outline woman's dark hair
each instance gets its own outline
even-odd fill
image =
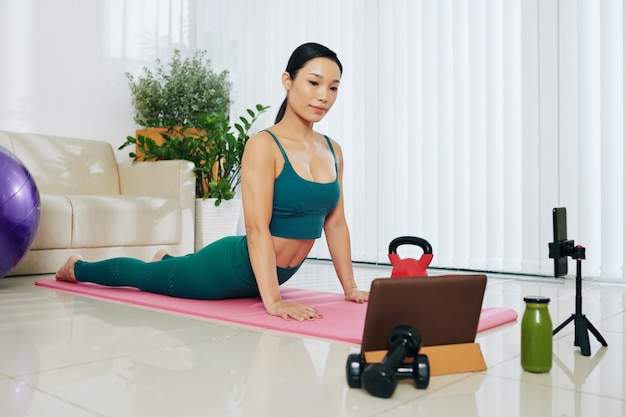
[[[314,43],[307,43],[300,46],[294,50],[289,60],[285,71],[289,73],[291,79],[295,79],[298,72],[310,60],[321,57],[330,59],[336,63],[342,74],[343,68],[335,52],[320,44]],[[278,123],[283,117],[285,113],[287,105],[287,98],[285,98],[279,110],[274,123]]]

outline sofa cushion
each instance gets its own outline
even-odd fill
[[[55,249],[158,245],[177,244],[181,238],[181,208],[178,200],[139,196],[51,195],[42,194],[41,225],[33,245],[33,249]]]
[[[63,249],[71,247],[72,233],[72,207],[69,199],[62,195],[40,194],[41,219],[37,234],[33,242],[32,249],[51,249],[49,248]]]
[[[27,133],[5,132],[0,138],[1,143],[6,143],[8,137],[10,144],[10,149],[26,166],[35,180],[41,194],[80,194],[107,195],[120,194],[118,170],[112,146],[108,142]]]
[[[181,207],[177,200],[140,196],[96,196],[82,195],[80,196],[69,196],[73,209],[73,216],[72,247],[132,246],[143,245],[176,244],[181,239]]]

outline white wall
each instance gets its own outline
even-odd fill
[[[197,28],[190,24],[189,1],[59,0],[1,0],[0,5],[0,106],[0,129],[42,133],[105,140],[111,142],[116,149],[135,128],[125,72],[138,73],[143,65],[151,65],[156,57],[167,59],[174,48],[181,48],[186,54],[196,48]],[[118,158],[127,158],[127,152],[119,152]]]
[[[110,25],[105,4],[110,2],[52,1],[5,1],[0,4],[0,54],[2,61],[0,68],[0,128],[4,130],[35,132],[107,140],[118,145],[124,136],[133,131],[133,123],[130,117],[129,99],[122,72],[132,64],[112,52],[110,47],[111,33],[118,30]]]

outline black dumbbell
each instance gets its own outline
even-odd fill
[[[365,362],[362,354],[358,353],[353,353],[348,356],[346,367],[346,378],[349,388],[361,388],[361,377]]]
[[[426,389],[429,383],[430,371],[428,357],[422,354],[418,354],[413,357],[413,361],[409,363],[404,362],[396,369],[395,374],[396,379],[412,379],[417,389]],[[365,363],[363,355],[354,353],[349,355],[346,367],[346,376],[347,382],[350,388],[362,388],[361,378]]]
[[[389,398],[394,392],[400,378],[396,376],[397,371],[403,363],[406,357],[419,357],[418,353],[422,344],[422,338],[418,331],[410,326],[401,325],[394,328],[389,337],[389,344],[390,348],[387,354],[384,358],[381,363],[368,364],[363,371],[361,378],[362,386],[373,396],[384,398]],[[401,378],[413,377],[413,375],[420,375],[419,358],[418,361],[410,372],[400,372]]]
[[[423,354],[416,354],[413,359],[413,362],[404,366],[400,366],[396,371],[395,377],[399,380],[402,379],[412,379],[417,389],[425,389],[429,386],[430,373],[430,369],[428,357]]]

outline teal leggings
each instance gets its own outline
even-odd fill
[[[259,297],[259,292],[249,258],[246,236],[231,236],[219,240],[208,245],[195,253],[178,257],[166,255],[160,262],[146,262],[131,258],[117,258],[96,262],[77,261],[74,270],[76,278],[82,282],[91,282],[107,286],[130,286],[148,292],[183,298],[214,300],[219,299]],[[292,268],[277,268],[277,273],[279,285],[285,282],[296,273],[300,266]]]

